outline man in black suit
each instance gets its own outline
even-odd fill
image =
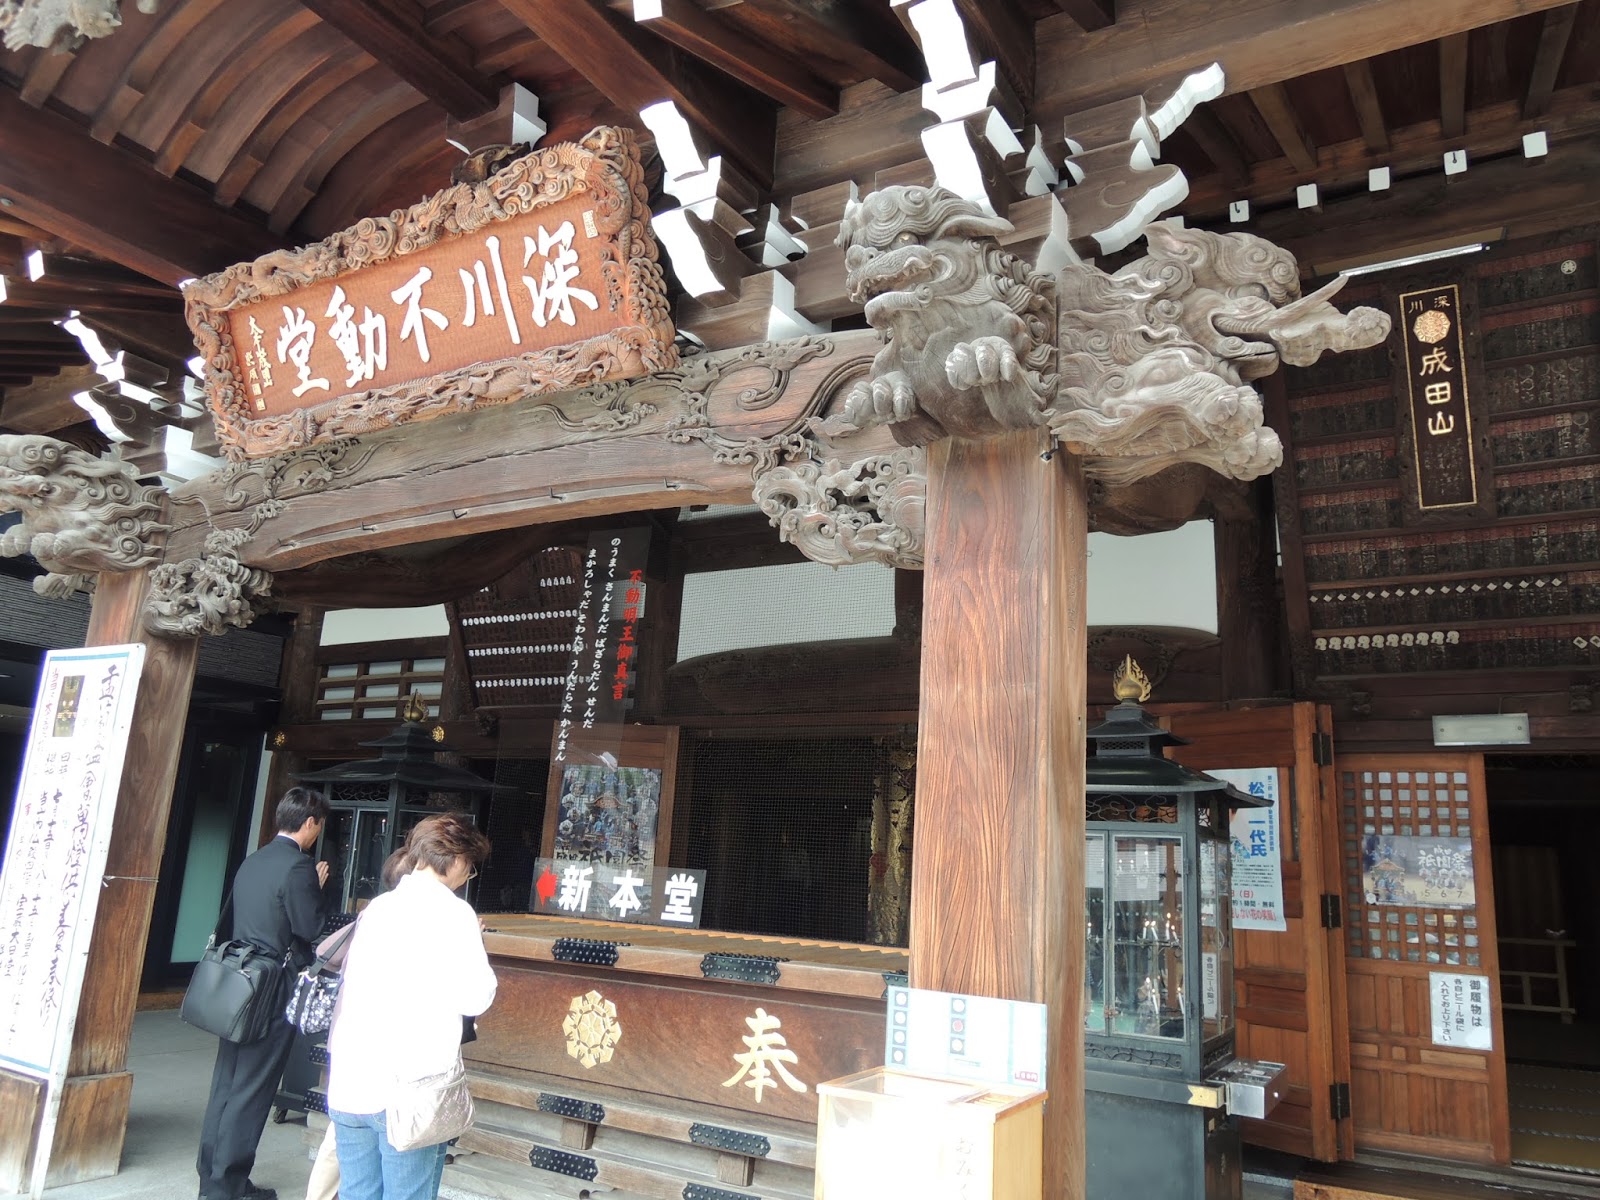
[[[242,862],[233,882],[232,938],[250,941],[279,958],[290,951],[293,972],[313,959],[312,947],[323,921],[322,887],[328,878],[328,863],[313,864],[308,852],[318,840],[329,810],[323,796],[301,786],[287,791],[276,809],[277,836]],[[276,1191],[253,1184],[248,1176],[292,1043],[294,1029],[286,1020],[275,1023],[266,1037],[248,1045],[221,1040],[204,1119],[197,1167],[200,1179],[199,1200],[276,1200]]]

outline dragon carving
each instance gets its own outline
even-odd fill
[[[1325,351],[1371,347],[1388,336],[1389,317],[1371,308],[1341,313],[1329,303],[1342,279],[1301,298],[1297,263],[1287,251],[1256,237],[1152,225],[1146,231],[1148,255],[1111,275],[1090,264],[1072,264],[1051,281],[999,247],[1012,225],[943,189],[894,185],[847,206],[840,232],[852,298],[864,303],[867,322],[887,336],[868,377],[849,391],[841,412],[819,426],[831,438],[884,422],[902,445],[921,445],[945,436],[975,438],[1043,426],[1085,459],[1086,472],[1112,485],[1126,485],[1178,463],[1197,463],[1243,481],[1274,470],[1283,455],[1275,432],[1263,425],[1262,404],[1251,383],[1286,363],[1309,366]]]
[[[1341,278],[1301,298],[1298,267],[1292,254],[1263,239],[1243,233],[1221,234],[1157,224],[1146,228],[1148,255],[1110,275],[1087,263],[1066,266],[1058,278],[1060,305],[1060,389],[1046,421],[1055,435],[1086,460],[1086,472],[1111,484],[1128,484],[1178,463],[1199,463],[1227,476],[1246,481],[1274,470],[1283,458],[1277,433],[1263,425],[1262,403],[1251,383],[1274,372],[1282,362],[1307,367],[1326,351],[1365,348],[1382,342],[1389,334],[1389,316],[1369,307],[1342,314],[1328,301],[1345,283]]]
[[[0,535],[0,556],[32,555],[49,572],[33,581],[39,595],[60,598],[89,583],[101,571],[126,572],[151,564],[160,556],[154,540],[169,528],[156,520],[161,514],[161,491],[138,483],[130,466],[121,460],[102,460],[53,438],[37,435],[0,435],[0,510],[20,512],[23,520]]]

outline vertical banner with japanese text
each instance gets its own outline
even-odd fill
[[[1224,780],[1245,793],[1271,801],[1268,807],[1236,809],[1230,823],[1232,882],[1232,924],[1236,931],[1287,931],[1283,899],[1279,771],[1275,768],[1207,770],[1208,775]]]
[[[112,830],[112,826],[145,648],[133,645],[50,651],[44,660],[0,878],[0,909],[4,914],[4,942],[0,949],[0,1064],[47,1081],[45,1111],[35,1156],[32,1194],[38,1197],[43,1187]]]
[[[563,690],[553,752],[555,762],[567,762],[570,737],[582,731],[591,749],[607,727],[618,727],[626,721],[636,675],[639,625],[644,613],[646,586],[644,580],[650,540],[648,527],[599,531],[590,536],[584,560],[582,586],[570,664]]]
[[[1420,511],[1475,506],[1479,498],[1468,389],[1466,354],[1459,287],[1448,284],[1402,294],[1399,298],[1401,319],[1399,327],[1404,347],[1417,501]]]

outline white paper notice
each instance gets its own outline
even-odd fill
[[[0,880],[0,915],[0,1063],[31,1075],[48,1077],[65,1064],[108,847],[144,647],[135,645],[49,652],[44,662]]]
[[[1247,794],[1271,801],[1268,807],[1237,809],[1232,816],[1230,828],[1232,848],[1232,906],[1233,926],[1236,931],[1285,931],[1280,834],[1280,809],[1279,770],[1275,768],[1210,770],[1205,773],[1225,781]]]
[[[1493,1036],[1488,981],[1486,976],[1429,972],[1431,1010],[1432,1042],[1437,1045],[1488,1051],[1493,1049]]]
[[[888,996],[889,1017],[886,1028],[885,1063],[892,1068],[922,1076],[1045,1089],[1046,1005],[891,986]]]

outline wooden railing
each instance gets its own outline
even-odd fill
[[[1508,1011],[1558,1013],[1563,1023],[1571,1024],[1576,1011],[1571,1002],[1567,970],[1567,951],[1578,944],[1572,939],[1500,937],[1500,976],[1503,1008]],[[1506,966],[1508,961],[1523,962],[1535,957],[1528,952],[1527,947],[1547,951],[1553,960],[1553,970],[1525,970]],[[1534,1003],[1534,980],[1554,980],[1557,1002],[1553,1005]],[[1521,1001],[1510,998],[1519,992]],[[1514,990],[1510,985],[1514,982],[1521,985]],[[1508,953],[1510,947],[1518,948]]]

